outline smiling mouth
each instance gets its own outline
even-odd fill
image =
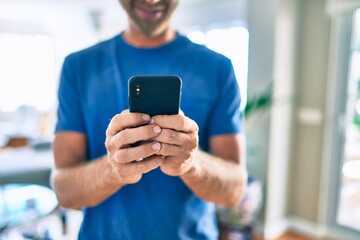
[[[135,5],[134,8],[135,14],[139,17],[144,19],[155,20],[159,19],[164,15],[165,9],[164,7],[159,7],[153,8],[140,5]]]

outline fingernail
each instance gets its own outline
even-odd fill
[[[151,118],[150,123],[150,124],[154,124],[154,122],[155,122],[153,118]]]
[[[161,132],[161,128],[159,126],[155,126],[154,128],[153,126],[153,131],[156,133],[160,133]]]
[[[160,143],[157,142],[152,145],[152,148],[154,151],[158,151],[160,148]]]
[[[144,121],[149,121],[150,120],[150,116],[145,114],[144,115],[143,113],[142,118]]]

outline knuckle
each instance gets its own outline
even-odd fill
[[[179,121],[179,125],[180,129],[187,130],[187,124],[184,118],[181,118]]]
[[[198,135],[196,135],[190,138],[190,146],[193,150],[194,149],[198,147]]]
[[[186,134],[188,135],[185,135],[183,136],[184,140],[183,139],[184,145],[185,145],[187,149],[192,149],[196,148],[198,143],[196,139],[190,135]]]
[[[113,131],[110,126],[112,124],[111,122],[105,132],[105,135],[108,136],[112,136],[113,135]]]
[[[124,131],[120,131],[117,135],[117,139],[119,140],[126,139],[129,137],[127,131],[126,130],[122,130]]]
[[[178,140],[179,138],[178,134],[179,135],[176,131],[171,131],[169,135],[169,138],[172,139]]]
[[[105,142],[105,146],[108,151],[111,152],[113,147],[112,148],[112,144],[111,141],[108,137]]]
[[[168,142],[172,139],[173,132],[171,130],[165,129],[163,131],[164,140]]]
[[[185,151],[184,150],[183,155],[186,159],[191,158],[192,155],[190,151]]]
[[[183,143],[189,142],[191,140],[188,134],[182,134],[179,139],[180,142]]]
[[[127,130],[122,130],[124,131],[119,132],[116,137],[117,141],[119,146],[122,147],[127,144],[132,143],[133,143],[134,139],[134,134],[131,134],[131,132]]]
[[[195,125],[194,123],[195,128],[194,126],[195,129],[195,132],[198,132],[199,131],[199,127],[194,121]]]
[[[199,131],[199,127],[197,123],[193,120],[190,119],[191,123],[193,126],[195,131],[198,132]]]
[[[110,135],[110,131],[108,127],[105,132],[105,135],[108,136]]]
[[[177,143],[182,144],[183,142],[183,138],[181,134],[174,134],[174,139],[175,139]]]
[[[121,119],[121,115],[124,113],[118,114],[120,113],[116,114],[112,119],[111,122],[115,122],[120,120]]]
[[[191,149],[195,149],[198,148],[198,142],[196,141],[192,141],[190,145]]]
[[[162,129],[160,134],[158,135],[161,140],[166,142],[169,141],[170,137],[169,139],[169,131],[166,129]]]

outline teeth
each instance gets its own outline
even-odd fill
[[[154,8],[150,6],[144,5],[140,5],[141,4],[137,5],[134,5],[144,10],[149,11],[159,12],[160,11],[164,11],[165,7],[163,6],[159,6]]]
[[[143,8],[143,10],[150,12],[160,12],[164,10],[158,9],[149,9]]]

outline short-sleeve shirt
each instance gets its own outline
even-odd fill
[[[185,115],[194,120],[199,125],[199,145],[202,150],[209,151],[209,140],[212,136],[239,133],[241,129],[240,93],[231,61],[222,55],[214,52],[203,46],[194,43],[178,33],[176,38],[163,46],[152,48],[137,48],[130,45],[119,35],[88,48],[71,54],[65,59],[62,70],[58,94],[59,103],[56,132],[73,131],[85,134],[87,141],[87,160],[91,161],[105,155],[105,132],[112,117],[128,107],[128,78],[137,75],[178,75],[182,80],[181,109]],[[162,239],[218,239],[214,204],[200,199],[177,177],[169,176],[156,169],[145,174],[138,183],[126,185],[103,202],[94,207],[83,208],[84,217],[79,234],[79,239],[127,239],[131,240]]]

